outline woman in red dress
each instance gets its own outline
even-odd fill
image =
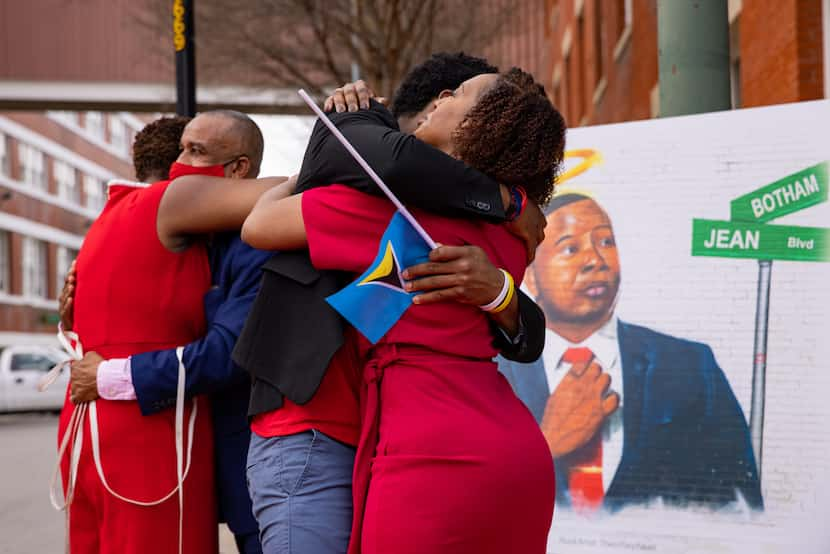
[[[354,477],[355,514],[350,553],[543,553],[552,516],[555,482],[551,455],[535,421],[497,370],[488,317],[478,306],[450,303],[420,305],[416,302],[377,344],[362,343],[365,354],[363,401],[364,418]],[[454,93],[442,99],[416,132],[416,138],[462,160],[507,185],[524,185],[530,198],[543,205],[553,191],[553,178],[563,158],[565,122],[530,76],[516,69],[501,75],[481,75],[463,83]],[[317,269],[335,269],[361,273],[376,257],[379,240],[396,209],[388,200],[336,185],[312,190],[276,203],[264,196],[244,225],[242,238],[257,248],[281,249],[308,248]],[[437,242],[449,245],[475,244],[519,283],[527,262],[523,243],[501,226],[416,212],[415,216]],[[398,131],[378,125],[378,135],[388,142]],[[389,159],[402,155],[401,143],[396,143]]]

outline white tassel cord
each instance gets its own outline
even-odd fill
[[[89,415],[90,437],[94,462],[100,481],[109,493],[120,500],[134,505],[148,507],[159,505],[178,492],[179,506],[178,537],[178,550],[180,554],[183,550],[183,486],[191,465],[195,426],[198,409],[196,398],[192,399],[192,408],[188,423],[188,441],[186,457],[184,453],[184,425],[185,367],[183,363],[183,346],[176,349],[179,364],[175,414],[175,439],[177,483],[173,489],[161,498],[150,501],[141,501],[124,496],[114,491],[107,481],[101,461],[98,422],[96,402],[82,403],[75,406],[60,445],[50,484],[50,500],[55,510],[65,510],[67,520],[66,549],[69,553],[69,529],[70,507],[73,500],[83,439],[84,418]],[[83,350],[79,338],[74,332],[58,330],[58,339],[71,360],[62,362],[47,373],[38,385],[39,390],[44,390],[55,381],[61,370],[73,360],[80,360],[83,356]],[[57,490],[60,465],[66,453],[71,438],[72,446],[66,495],[60,500]]]

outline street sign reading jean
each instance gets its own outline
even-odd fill
[[[770,225],[766,222],[824,203],[828,200],[828,162],[824,161],[791,174],[731,201],[730,206],[731,221],[694,219],[692,231],[692,255],[731,258],[744,258],[757,259],[759,264],[754,347],[752,399],[750,418],[750,430],[755,458],[759,474],[761,472],[768,329],[772,260],[811,262],[830,262],[830,228]]]

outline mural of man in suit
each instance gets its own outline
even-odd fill
[[[595,200],[582,194],[568,193],[555,197],[549,207],[547,236],[524,280],[547,316],[547,334],[543,357],[529,365],[500,360],[500,369],[539,422],[554,457],[557,475],[557,504],[587,513],[602,507],[610,510],[661,499],[666,505],[724,507],[741,498],[754,510],[764,507],[746,419],[709,346],[667,335],[619,320],[614,311],[620,284],[620,265],[611,220]]]

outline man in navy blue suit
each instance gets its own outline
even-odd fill
[[[619,320],[614,312],[620,281],[620,267],[611,220],[591,197],[570,193],[555,197],[549,207],[547,237],[524,281],[546,313],[547,333],[543,357],[528,365],[500,359],[500,367],[518,395],[536,417],[549,444],[557,469],[557,502],[583,512],[603,507],[612,510],[628,505],[658,500],[677,506],[703,505],[718,509],[741,499],[754,509],[764,508],[746,420],[727,380],[709,346],[670,336]]]

